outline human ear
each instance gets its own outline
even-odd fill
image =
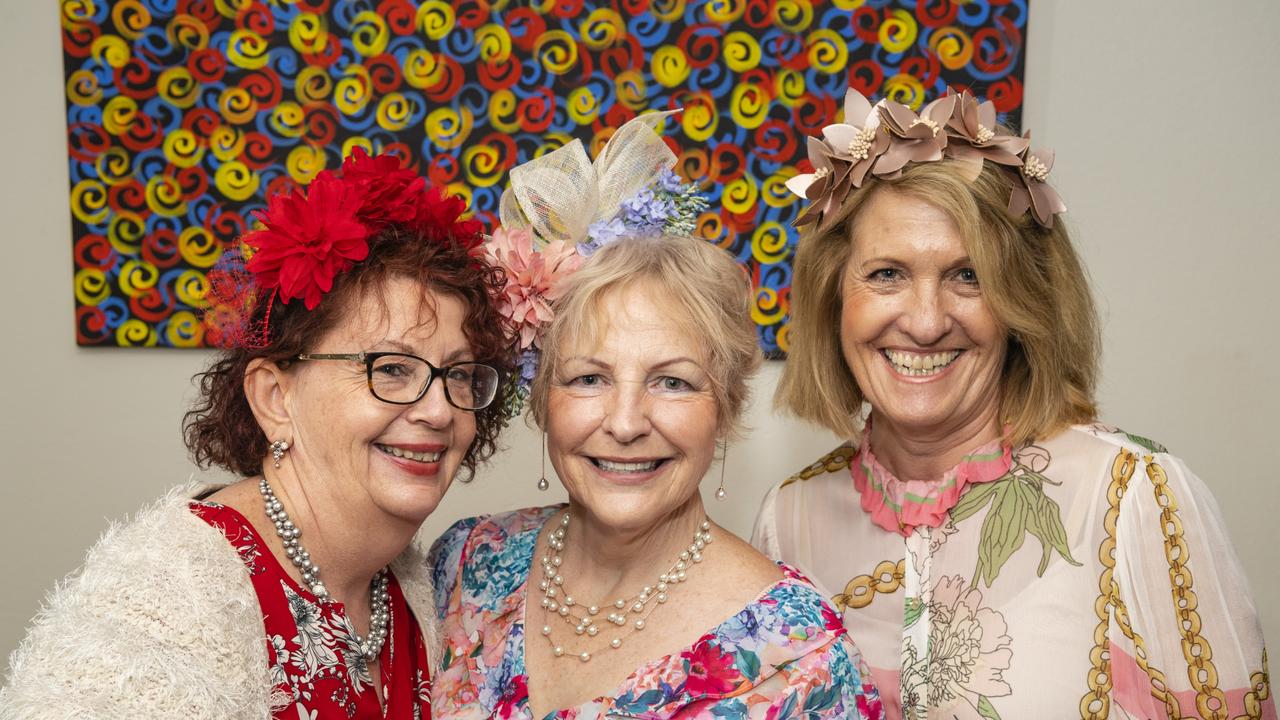
[[[294,378],[274,361],[264,358],[256,358],[250,362],[246,368],[244,378],[244,393],[258,424],[269,441],[284,440],[292,443],[293,426],[286,398]]]

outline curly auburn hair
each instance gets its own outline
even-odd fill
[[[369,238],[369,257],[336,277],[332,289],[313,310],[307,311],[301,302],[270,302],[269,297],[257,297],[248,321],[265,325],[268,333],[264,347],[235,347],[224,350],[205,372],[198,373],[199,398],[183,420],[184,441],[192,458],[200,468],[217,466],[244,477],[259,475],[270,444],[255,418],[244,390],[245,373],[252,361],[263,358],[285,368],[327,333],[365,292],[381,293],[389,279],[401,276],[415,281],[423,287],[459,298],[468,310],[462,328],[477,361],[489,364],[500,372],[500,395],[486,408],[476,411],[476,436],[463,459],[464,482],[473,478],[476,466],[493,455],[500,430],[505,426],[504,401],[515,365],[514,347],[508,321],[497,310],[503,286],[501,271],[472,255],[461,243],[433,241],[393,225]]]

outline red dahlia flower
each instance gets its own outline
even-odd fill
[[[267,209],[254,214],[266,227],[245,235],[244,242],[256,250],[246,267],[254,275],[259,286],[268,292],[277,291],[282,302],[300,297],[309,311],[319,304],[322,295],[332,288],[335,276],[367,257],[369,229],[359,219],[362,197],[349,183],[323,171],[312,182],[305,195],[300,191],[273,196],[268,201]]]

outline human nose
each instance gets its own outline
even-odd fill
[[[935,343],[945,336],[949,329],[950,315],[947,299],[942,291],[939,283],[931,282],[916,283],[909,297],[909,306],[903,314],[902,319],[903,329],[912,341],[922,346],[927,346]]]
[[[616,441],[623,444],[629,443],[646,435],[651,430],[648,396],[644,389],[643,383],[620,383],[611,390],[604,399],[604,419],[601,427]]]
[[[446,396],[445,381],[443,377],[433,377],[430,381],[424,394],[418,400],[408,407],[407,413],[410,420],[420,421],[434,428],[446,427],[453,419],[453,409]]]

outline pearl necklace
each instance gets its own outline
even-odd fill
[[[301,573],[311,592],[323,603],[333,602],[324,584],[319,579],[319,567],[312,562],[308,552],[299,541],[300,531],[292,522],[264,476],[258,486],[264,501],[267,517],[273,522],[277,534],[283,542],[286,556]],[[360,652],[366,662],[372,662],[378,658],[386,638],[389,620],[388,570],[384,568],[375,573],[371,587],[370,598],[371,617],[370,622],[370,631],[367,639],[352,631]]]
[[[619,627],[628,626],[626,630],[609,641],[608,647],[615,650],[620,648],[624,637],[645,629],[648,617],[659,605],[667,602],[674,587],[687,580],[687,573],[694,564],[702,562],[704,549],[712,540],[709,520],[703,519],[688,548],[683,550],[667,572],[660,574],[655,584],[644,586],[636,596],[619,598],[612,603],[613,610],[605,617],[608,622]],[[541,603],[545,615],[558,617],[573,627],[576,635],[595,637],[601,632],[594,619],[602,610],[601,606],[580,604],[570,593],[559,570],[563,562],[561,554],[565,546],[564,540],[570,517],[566,512],[559,526],[552,532],[548,542],[551,549],[550,555],[541,557],[542,579],[538,585],[543,595]],[[540,632],[550,645],[555,658],[566,657],[566,650],[551,639],[552,627],[545,623]],[[593,658],[591,651],[584,651],[575,656],[584,664]],[[638,616],[633,620],[628,619],[629,613]]]

